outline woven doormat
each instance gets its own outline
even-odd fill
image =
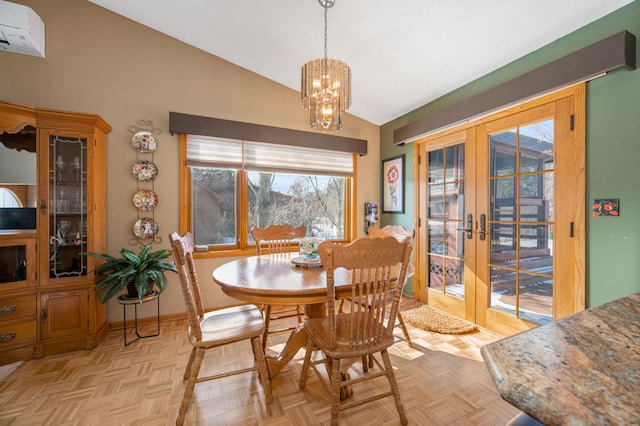
[[[443,334],[464,334],[476,330],[477,326],[460,319],[456,317],[433,308],[427,305],[416,308],[402,311],[402,316],[405,322],[413,326],[424,330],[431,331]]]

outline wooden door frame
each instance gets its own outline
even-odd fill
[[[422,260],[426,255],[426,235],[428,231],[426,202],[420,201],[427,196],[420,193],[427,185],[427,160],[420,157],[425,144],[435,144],[429,149],[437,149],[440,144],[454,140],[466,131],[467,139],[465,158],[469,159],[481,155],[487,155],[488,145],[477,143],[476,129],[482,125],[556,101],[558,109],[572,110],[572,131],[567,127],[557,126],[556,139],[569,138],[576,147],[577,157],[569,159],[560,156],[555,161],[571,164],[554,176],[555,182],[561,182],[563,173],[574,176],[583,191],[576,191],[575,187],[567,188],[556,184],[556,199],[569,200],[568,204],[576,208],[559,213],[565,217],[556,218],[557,226],[556,233],[566,232],[572,221],[574,236],[563,249],[573,253],[575,261],[562,275],[556,275],[554,267],[554,282],[572,283],[559,289],[554,284],[554,299],[553,318],[557,319],[585,309],[585,234],[586,212],[585,185],[586,121],[585,82],[575,85],[504,110],[468,123],[464,123],[414,141],[414,182],[418,183],[414,188],[414,223],[417,230],[416,247],[416,274],[413,280],[413,296],[426,303],[431,304],[437,296],[427,288],[427,263]],[[472,306],[464,306],[464,314],[456,304],[451,302],[451,313],[477,323],[478,303],[487,303],[486,298],[473,293],[473,300],[478,301]],[[465,182],[473,176],[480,180],[490,171],[470,166],[471,161],[466,161]],[[487,256],[488,244],[480,244],[475,250],[467,245],[465,239],[465,256]],[[466,191],[465,206],[475,206],[480,196],[489,197],[474,191]],[[465,266],[465,283],[469,274],[475,274]],[[571,132],[559,135],[557,132]],[[468,288],[465,284],[465,293]]]

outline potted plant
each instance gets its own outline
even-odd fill
[[[95,287],[99,300],[103,303],[116,296],[126,289],[130,298],[142,300],[144,296],[150,293],[156,288],[160,293],[166,288],[166,281],[165,271],[178,272],[174,264],[163,260],[171,256],[171,250],[163,249],[152,252],[150,244],[143,247],[139,254],[125,248],[120,249],[121,257],[116,257],[106,254],[87,252],[81,254],[105,260],[106,261],[94,269],[100,278],[96,283]]]

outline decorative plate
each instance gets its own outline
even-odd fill
[[[155,179],[159,170],[153,161],[145,160],[141,162],[133,165],[132,172],[135,178],[139,181],[150,181]]]
[[[144,211],[148,211],[152,210],[156,207],[158,203],[158,199],[157,195],[154,191],[148,190],[140,190],[134,194],[133,201],[134,205],[140,210]]]
[[[132,144],[135,149],[140,152],[152,152],[156,150],[156,141],[154,137],[150,132],[146,131],[137,131],[132,138]]]
[[[304,267],[302,268],[317,267],[321,267],[323,266],[319,258],[315,260],[308,260],[306,259],[302,256],[292,257],[291,261],[294,265]]]
[[[159,227],[157,223],[151,218],[146,217],[140,219],[135,222],[133,229],[134,234],[139,238],[144,239],[148,238],[152,238],[158,233]]]

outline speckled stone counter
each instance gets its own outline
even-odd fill
[[[546,425],[640,425],[640,292],[632,295],[581,312],[548,324],[484,346],[481,351],[489,371],[502,398]]]

